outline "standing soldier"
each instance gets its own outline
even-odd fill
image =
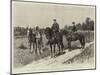
[[[38,38],[39,40],[40,36],[40,31],[39,26],[36,26],[36,38]]]
[[[58,31],[59,33],[59,25],[56,21],[56,19],[53,19],[54,23],[53,22],[52,28],[53,32],[57,33]]]
[[[36,50],[39,49],[39,52],[41,55],[42,51],[41,53],[42,49],[42,43],[43,45],[42,38],[42,34],[41,34],[39,26],[36,26]]]
[[[27,38],[29,35],[29,26],[27,26],[26,31]]]

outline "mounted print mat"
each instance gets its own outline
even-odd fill
[[[11,11],[11,35],[12,39],[11,44],[12,45],[11,52],[11,74],[20,74],[31,73],[50,72],[68,71],[77,70],[83,70],[96,69],[96,52],[95,48],[96,42],[95,38],[96,30],[96,6],[94,5],[81,5],[58,3],[46,3],[42,2],[26,1],[12,1],[11,6],[12,4]]]

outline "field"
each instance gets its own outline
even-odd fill
[[[42,54],[40,55],[35,55],[34,53],[30,53],[30,51],[28,43],[27,37],[16,37],[15,35],[14,40],[14,52],[13,50],[14,54],[14,58],[13,63],[14,68],[17,68],[25,66],[33,62],[33,61],[37,61],[41,59],[44,59],[50,56],[50,49],[48,45],[46,45],[47,41],[46,37],[44,36],[46,35],[43,35],[43,39],[44,47],[42,49]],[[67,60],[67,59],[62,60],[61,64],[62,63],[63,64],[67,64],[65,65],[70,64],[77,63],[81,63],[88,62],[86,63],[90,62],[91,59],[94,63],[94,43],[95,45],[94,40],[94,32],[92,31],[88,32],[87,30],[86,32],[84,31],[80,32],[82,33],[86,36],[85,37],[86,44],[93,42],[93,43],[86,47],[83,52],[80,53],[74,56],[74,57]],[[72,47],[73,48],[71,52],[68,52],[67,46],[68,48],[67,42],[65,37],[63,37],[64,49],[66,53],[65,54],[73,52],[74,55],[74,52],[78,50],[81,51],[81,49],[79,49],[80,45],[79,41],[75,41],[71,43]],[[58,48],[56,46],[56,53],[58,52]],[[61,55],[59,56],[63,56],[65,55]],[[55,60],[57,58],[56,56]]]

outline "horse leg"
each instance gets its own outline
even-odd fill
[[[39,53],[41,54],[42,53],[41,50],[41,46],[42,45],[38,44],[39,48]]]
[[[33,42],[33,52],[35,48],[34,44],[35,46],[35,43]]]
[[[59,43],[57,44],[59,49],[59,55],[60,53],[60,47]]]
[[[83,43],[83,49],[85,46],[85,37],[84,36],[82,41]]]
[[[37,39],[36,42],[36,47],[35,52],[37,55]]]
[[[29,49],[31,49],[31,42],[29,42]]]
[[[31,44],[32,44],[30,40],[29,44],[29,48],[31,51]]]
[[[50,56],[51,54],[51,59],[53,57],[52,46],[52,44],[50,44],[51,52]]]
[[[33,44],[31,40],[30,45],[30,52],[32,53],[33,52],[32,45]]]
[[[38,40],[38,43],[39,53],[42,54],[41,50],[42,52],[41,45],[42,47],[41,41],[42,40]]]
[[[55,56],[55,48],[56,44],[54,44],[54,58]]]
[[[85,41],[83,37],[82,39],[81,44],[82,45],[82,49],[84,49],[85,45]]]
[[[61,47],[63,53],[63,49],[64,47],[63,42],[61,42]]]
[[[31,46],[31,53],[33,52],[33,50]],[[31,41],[31,45],[32,46],[33,46],[32,43],[33,44]]]
[[[83,43],[82,39],[83,38],[79,39],[81,46],[82,50],[83,48]]]
[[[82,49],[82,39],[79,39],[81,46]]]
[[[71,49],[71,41],[68,41],[68,46],[70,52]]]

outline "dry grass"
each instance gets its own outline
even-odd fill
[[[24,38],[25,37],[14,38],[14,67],[20,67],[28,64],[32,62],[33,61],[35,61],[45,57],[50,56],[50,50],[49,46],[46,45],[47,39],[45,37],[44,35],[43,40],[45,47],[41,50],[43,50],[43,53],[41,55],[37,55],[33,53],[35,52],[31,53],[30,52],[28,41],[26,37]],[[86,48],[86,52],[83,52],[85,53],[78,55],[80,56],[75,57],[76,58],[71,60],[74,61],[78,61],[76,62],[82,61],[79,59],[82,58],[82,60],[84,60],[88,57],[92,57],[93,56],[92,53],[94,53],[90,51],[94,51],[90,49],[93,49],[93,45],[91,46],[88,48]],[[85,36],[86,37],[86,41],[87,43],[93,41],[94,39],[94,33],[92,32],[82,32]],[[77,42],[72,42],[72,47],[73,47],[77,48],[81,46],[80,45],[79,41],[75,41]],[[67,42],[65,37],[64,37],[63,41],[64,45],[64,48],[67,49],[68,45],[67,47]],[[56,48],[56,53],[58,49],[59,48]],[[79,58],[77,57],[81,57]]]
[[[92,44],[88,47],[86,47],[84,51],[80,54],[64,62],[64,64],[79,63],[84,63],[86,60],[88,63],[89,59],[94,58],[94,44]]]

